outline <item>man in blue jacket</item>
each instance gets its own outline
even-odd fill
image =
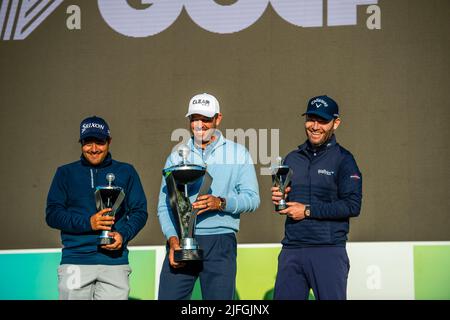
[[[245,147],[224,138],[217,128],[222,120],[222,114],[217,100],[214,96],[205,93],[194,96],[190,101],[187,115],[189,119],[192,136],[187,145],[190,151],[188,160],[192,163],[207,165],[207,171],[213,178],[209,194],[197,197],[193,194],[190,200],[193,204],[193,209],[199,209],[196,228],[196,239],[204,253],[204,259],[202,263],[192,262],[181,263],[174,261],[174,251],[180,249],[180,241],[173,221],[177,220],[170,207],[165,179],[163,178],[159,198],[158,215],[162,230],[168,244],[168,249],[160,276],[159,299],[166,300],[190,299],[196,279],[200,277],[200,282],[203,300],[230,300],[234,298],[235,288],[237,244],[235,234],[239,231],[240,213],[255,211],[260,203],[258,184],[253,162],[249,153]],[[175,150],[168,158],[164,168],[181,163],[181,158]]]
[[[80,125],[81,160],[58,167],[48,194],[46,212],[46,221],[50,227],[60,230],[63,248],[61,264],[58,270],[59,299],[96,299],[128,299],[129,289],[129,275],[131,271],[129,266],[127,245],[145,225],[148,216],[146,198],[138,174],[132,165],[113,160],[109,151],[111,140],[108,124],[101,118],[95,116],[84,119]],[[105,176],[111,172],[115,175],[114,185],[124,188],[125,197],[114,218],[106,215],[112,209],[97,210],[94,194],[97,186],[109,185]],[[103,230],[108,230],[115,241],[110,245],[97,246],[98,237]]]
[[[305,129],[307,141],[286,156],[284,163],[293,170],[291,186],[286,189],[288,208],[278,212],[286,216],[285,229],[285,236],[282,242],[282,249],[278,259],[278,269],[274,292],[274,299],[307,299],[311,288],[316,299],[346,299],[347,279],[350,265],[345,246],[349,229],[349,218],[359,216],[362,197],[362,175],[351,153],[337,143],[334,132],[340,124],[338,105],[333,99],[327,96],[318,96],[310,99],[305,114]],[[282,196],[277,187],[272,187],[272,199],[274,204],[278,204]]]

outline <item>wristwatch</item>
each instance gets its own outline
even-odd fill
[[[224,211],[226,207],[226,199],[221,197],[218,197],[220,201],[219,208],[220,211]]]
[[[306,203],[304,213],[305,217],[310,217],[310,206],[311,205],[307,204]]]

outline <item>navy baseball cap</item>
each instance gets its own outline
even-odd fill
[[[101,118],[96,116],[92,116],[85,119],[81,122],[80,127],[80,142],[88,138],[96,138],[102,140],[107,140],[111,137],[109,127],[105,120]]]
[[[322,96],[317,96],[310,99],[308,103],[306,112],[301,115],[315,115],[320,117],[328,121],[339,117],[339,108],[337,103],[331,98],[326,95],[320,95]]]

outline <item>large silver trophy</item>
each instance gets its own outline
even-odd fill
[[[189,163],[187,159],[190,151],[187,146],[183,146],[177,151],[182,159],[180,163],[163,170],[163,176],[165,177],[169,198],[171,208],[175,219],[178,223],[179,230],[177,230],[180,241],[181,250],[174,251],[174,260],[178,262],[185,261],[195,261],[203,260],[203,251],[199,246],[195,236],[196,221],[198,209],[193,210],[189,197],[188,189],[188,185],[192,184],[203,178],[197,197],[208,193],[210,187],[212,182],[212,178],[206,170],[206,166]]]
[[[285,195],[285,191],[291,180],[292,175],[294,171],[286,165],[284,165],[281,157],[277,157],[276,163],[272,168],[272,176],[273,186],[278,187],[280,192],[283,194],[283,198],[280,200],[278,205],[275,205],[275,211],[283,210],[287,208],[286,201],[284,195]]]
[[[105,176],[108,182],[108,186],[98,186],[95,191],[96,206],[99,211],[107,208],[111,208],[112,210],[104,215],[114,216],[119,208],[125,197],[125,193],[121,187],[115,186],[112,184],[115,179],[115,175],[113,173],[109,173]],[[98,238],[97,244],[100,246],[112,244],[115,241],[113,237],[109,236],[109,230],[103,230]]]

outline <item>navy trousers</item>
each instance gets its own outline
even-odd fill
[[[350,266],[349,261],[345,247],[308,247],[306,248],[283,248],[278,258],[278,269],[274,292],[274,299],[279,300],[307,300],[311,288],[313,291],[314,295],[317,300],[346,300],[347,280]]]
[[[167,253],[165,258],[160,276],[159,293],[158,300],[183,300],[190,299],[197,278],[199,277],[203,300],[233,300],[235,292],[237,245],[236,237],[234,233],[227,233],[216,235],[197,235],[196,238],[202,251],[203,249],[204,259],[202,262],[187,262],[185,267],[175,269],[170,266]]]

